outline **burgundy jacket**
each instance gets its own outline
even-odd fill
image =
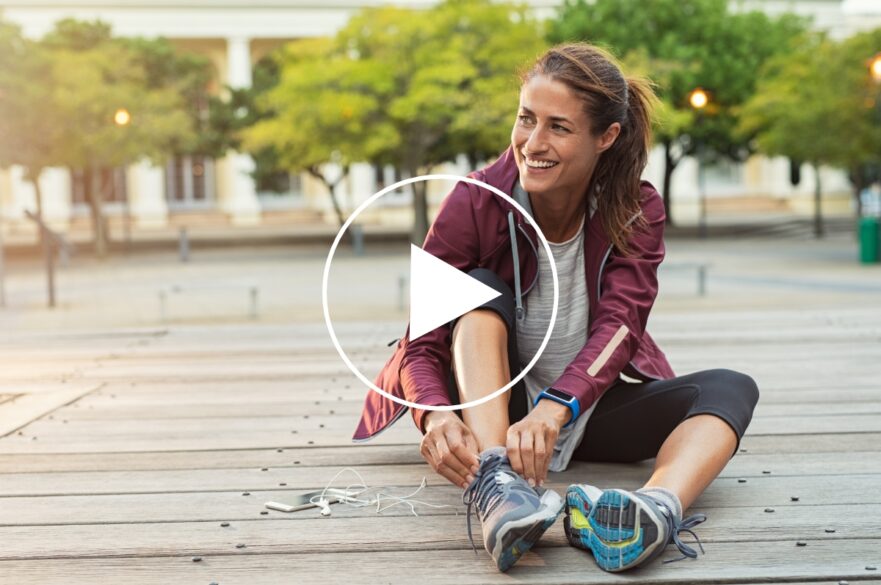
[[[585,224],[585,270],[589,299],[588,336],[585,345],[552,386],[578,398],[583,413],[618,379],[619,372],[643,381],[674,378],[671,366],[644,328],[658,290],[657,269],[664,257],[663,235],[665,214],[662,198],[650,183],[641,182],[641,209],[647,228],[634,230],[630,240],[631,256],[624,256],[615,251],[596,214]],[[459,182],[444,200],[424,242],[425,251],[466,273],[475,267],[484,267],[497,273],[515,292],[517,307],[537,278],[537,252],[540,241],[534,229],[512,205],[490,191],[465,182]],[[413,402],[431,405],[449,405],[448,383],[451,360],[451,327],[447,324],[409,342],[409,327],[373,383],[389,393]],[[368,440],[389,426],[404,414],[407,408],[371,390],[367,395],[354,441]],[[495,163],[468,175],[511,194],[520,175],[510,146]],[[418,428],[424,432],[423,419],[430,410],[414,409],[413,416]],[[521,283],[527,283],[526,290],[521,292]]]

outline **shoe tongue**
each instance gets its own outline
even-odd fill
[[[506,447],[502,446],[497,446],[495,447],[491,447],[486,449],[479,454],[480,461],[483,461],[488,458],[492,455],[495,455],[507,459],[507,452]]]
[[[496,479],[499,483],[504,484],[510,483],[516,480],[515,476],[505,472],[501,471],[496,474]]]

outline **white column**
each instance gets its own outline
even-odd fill
[[[260,207],[254,182],[249,173],[254,170],[255,164],[252,158],[245,154],[232,151],[216,166],[219,175],[218,188],[218,196],[222,209],[228,213],[233,224],[257,224],[260,220]],[[250,39],[242,37],[227,38],[227,84],[233,88],[249,87],[252,82]]]
[[[375,171],[372,165],[365,163],[356,163],[351,165],[349,176],[351,188],[349,195],[351,197],[345,202],[351,206],[347,211],[350,213],[375,193],[376,179]]]
[[[147,159],[130,166],[127,170],[127,186],[129,198],[130,211],[135,223],[138,228],[158,228],[168,226],[168,208],[165,196],[164,174],[162,168],[154,165]]]
[[[40,184],[43,200],[44,217],[51,228],[62,231],[67,231],[70,222],[72,202],[72,182],[69,169],[57,167],[45,169],[41,175]]]

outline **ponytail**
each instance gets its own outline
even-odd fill
[[[583,101],[586,114],[592,124],[591,133],[596,136],[603,134],[613,123],[619,123],[622,129],[611,147],[600,154],[586,193],[595,195],[602,225],[611,242],[620,253],[630,255],[628,241],[634,229],[639,229],[646,224],[641,212],[640,179],[646,165],[651,144],[651,127],[653,111],[658,101],[650,82],[644,78],[632,77],[625,78],[615,58],[605,50],[585,43],[569,43],[551,48],[528,70],[521,76],[521,82],[525,83],[537,75],[543,75],[566,84]]]

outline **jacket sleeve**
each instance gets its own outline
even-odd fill
[[[652,187],[642,201],[642,212],[646,226],[635,228],[629,242],[632,255],[624,256],[613,250],[602,272],[598,306],[590,308],[594,315],[590,325],[586,344],[552,386],[576,397],[579,401],[580,411],[584,412],[592,406],[611,385],[636,353],[658,290],[657,270],[664,257],[663,233],[666,217],[662,199]]]
[[[445,324],[413,341],[409,341],[410,328],[408,324],[404,339],[407,344],[399,373],[404,397],[409,401],[422,404],[441,405],[451,404],[448,388],[448,375],[451,362],[451,339],[452,329],[449,324]],[[474,188],[470,183],[459,182],[443,201],[424,241],[423,250],[460,270],[466,272],[478,266],[479,256],[479,244],[472,197]],[[424,433],[424,418],[430,411],[413,408],[413,419],[420,431]]]

